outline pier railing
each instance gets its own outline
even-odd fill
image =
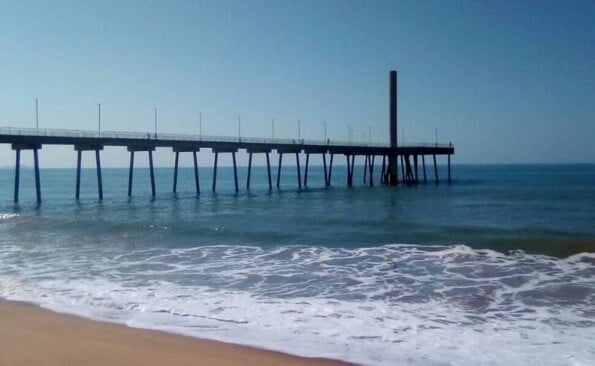
[[[386,143],[369,143],[348,141],[332,140],[320,140],[276,138],[238,137],[207,135],[161,133],[114,131],[100,131],[61,129],[47,129],[4,127],[0,127],[0,135],[19,136],[36,136],[59,137],[84,138],[100,138],[123,139],[150,140],[163,140],[201,142],[201,141],[238,143],[239,142],[261,144],[280,144],[293,145],[297,144],[308,145],[354,146],[357,147],[391,147]],[[439,143],[400,143],[399,147],[448,147],[452,146],[451,144]]]

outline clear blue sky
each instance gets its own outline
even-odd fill
[[[453,142],[456,148],[455,163],[595,162],[595,2],[591,1],[512,1],[39,1],[3,1],[0,16],[0,126],[34,127],[33,98],[39,98],[40,128],[96,129],[97,103],[101,103],[104,130],[149,131],[153,128],[153,106],[157,106],[160,132],[197,133],[199,110],[203,116],[203,134],[237,135],[237,115],[241,115],[243,136],[271,136],[271,118],[276,120],[276,137],[296,137],[298,118],[301,122],[303,139],[323,138],[323,121],[327,121],[329,139],[346,140],[348,123],[354,128],[354,140],[361,140],[371,126],[373,141],[388,141],[388,71],[399,70],[399,133],[404,132],[406,142],[433,142],[436,127],[442,142]],[[71,166],[72,149],[43,148],[42,157],[45,166]],[[125,165],[126,155],[107,157],[107,165]],[[1,165],[12,165],[6,160],[8,148],[2,147]],[[170,165],[170,153],[157,160]]]

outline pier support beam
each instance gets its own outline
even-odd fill
[[[155,189],[155,183],[154,170],[153,161],[152,150],[149,150],[148,153],[149,160],[150,176],[151,185],[152,197],[155,197],[156,194]]]
[[[271,169],[270,165],[270,161],[269,152],[266,152],[267,171],[268,182],[269,190],[273,189],[272,188]]]
[[[403,155],[401,155],[401,175],[403,178],[403,183],[404,185],[406,181],[407,183],[407,179],[405,171],[405,156]]]
[[[232,155],[233,170],[234,176],[234,188],[236,193],[240,192],[239,191],[237,169],[236,154],[238,149],[234,147],[224,147],[220,148],[212,148],[214,155],[213,180],[212,189],[214,193],[216,189],[217,171],[218,157],[219,153],[231,153]]]
[[[14,194],[14,202],[18,204],[19,196],[19,189],[20,169],[20,155],[21,149],[16,149],[16,156],[15,173]]]
[[[197,150],[193,150],[195,151],[192,151],[193,155],[194,171],[195,180],[195,184],[196,192],[197,196],[200,195],[200,185],[199,178],[198,165]]]
[[[41,149],[41,144],[13,143],[12,146],[12,150],[15,150],[16,154],[15,176],[14,197],[14,202],[18,204],[19,196],[20,172],[20,160],[21,150],[33,150],[34,163],[35,181],[37,203],[40,204],[41,202],[41,195],[40,172],[39,163],[38,150]]]
[[[153,157],[152,153],[155,149],[155,146],[150,145],[150,146],[143,145],[139,146],[135,145],[133,146],[128,146],[127,149],[130,153],[129,183],[128,186],[128,196],[131,196],[132,192],[133,173],[134,167],[134,160],[135,152],[144,151],[148,151],[149,162],[150,178],[152,197],[155,197],[155,182],[153,162]]]
[[[296,147],[290,146],[292,147],[278,148],[277,147],[277,151],[279,155],[279,160],[277,176],[277,188],[280,188],[280,183],[282,167],[282,160],[283,154],[288,153],[295,154],[296,162],[297,176],[298,186],[300,190],[302,188],[301,179],[301,169],[299,155],[302,151],[302,147]]]
[[[308,153],[306,153],[305,171],[304,172],[304,188],[308,187],[307,186],[308,173],[309,163],[309,158],[310,154]]]
[[[422,155],[422,160],[423,172],[424,180],[424,184],[427,184],[426,166],[425,163],[425,155]]]
[[[82,151],[94,151],[95,153],[96,170],[97,178],[98,190],[98,194],[99,200],[103,199],[102,179],[100,159],[100,151],[104,149],[102,145],[95,145],[87,144],[85,145],[75,145],[74,149],[77,153],[77,161],[76,184],[75,197],[78,202],[80,195],[80,179],[81,175],[82,155]]]
[[[263,153],[266,155],[267,167],[267,174],[269,189],[272,189],[271,178],[270,165],[270,161],[269,154],[272,150],[265,148],[247,148],[246,151],[249,155],[247,176],[246,185],[247,190],[250,190],[251,178],[252,166],[253,154],[259,153]]]
[[[413,156],[414,160],[414,173],[415,175],[414,180],[414,184],[417,185],[418,185],[419,180],[418,177],[418,155],[416,154]]]
[[[35,180],[36,189],[37,203],[41,203],[41,197],[40,176],[39,162],[38,153],[38,149],[33,149],[34,160]]]
[[[302,188],[301,179],[301,171],[300,164],[299,153],[297,152],[295,153],[296,161],[297,174],[298,188],[300,189]]]
[[[130,198],[132,191],[133,174],[134,162],[134,156],[135,152],[134,151],[130,151],[130,157],[129,174],[128,191],[128,195]]]
[[[451,156],[452,155],[448,154],[448,184],[450,185],[452,183],[451,178]]]
[[[252,168],[252,153],[249,153],[248,168],[247,174],[246,189],[249,190],[250,188],[251,166]]]
[[[232,152],[232,158],[234,173],[234,182],[235,192],[237,193],[239,192],[238,183],[237,167],[236,158],[236,152]]]
[[[82,151],[78,149],[77,154],[77,164],[76,179],[75,198],[78,202],[80,195],[80,181],[81,169]]]
[[[438,185],[439,183],[438,171],[437,166],[436,160],[436,156],[434,153],[433,158],[434,167],[435,179],[435,184]]]
[[[365,155],[363,171],[363,184],[366,184],[367,182],[367,173],[368,167],[369,155]]]
[[[331,186],[332,182],[331,183],[332,177],[332,170],[333,166],[334,154],[332,153],[330,153],[330,158],[329,165],[328,176],[326,180],[326,186],[329,187]]]
[[[215,152],[214,155],[213,178],[212,187],[212,191],[215,192],[216,190],[217,173],[218,157],[218,152]]]
[[[371,155],[368,159],[369,175],[369,183],[370,187],[373,187],[374,185],[373,172],[375,159],[375,155]]]
[[[278,189],[280,187],[281,169],[282,163],[282,159],[283,153],[281,152],[279,152],[278,169],[277,176],[277,180],[276,185]]]
[[[326,157],[326,153],[322,153],[323,165],[323,170],[325,183],[325,187],[328,187],[327,172],[327,166]]]
[[[101,168],[100,155],[100,150],[96,148],[95,152],[96,162],[96,167],[98,186],[98,196],[100,201],[103,200],[102,176]]]
[[[196,190],[197,197],[200,193],[200,188],[198,170],[198,163],[197,152],[201,150],[196,147],[173,147],[172,149],[175,154],[174,166],[173,189],[173,193],[177,193],[177,188],[179,165],[179,154],[182,152],[191,152],[193,155],[194,174]]]
[[[355,154],[345,154],[347,161],[347,183],[348,187],[352,187],[353,185],[354,164],[355,158]]]
[[[178,170],[179,156],[179,152],[176,151],[175,153],[174,168],[173,187],[173,193],[177,193],[177,186]]]
[[[391,148],[395,150],[398,147],[397,122],[397,71],[390,71],[389,82],[389,121],[390,143]],[[388,154],[388,183],[393,186],[398,184],[398,155],[395,151]]]
[[[386,155],[383,155],[382,160],[381,172],[380,179],[380,183],[382,184],[386,184]]]

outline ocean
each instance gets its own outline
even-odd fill
[[[307,189],[297,190],[295,167],[284,167],[281,189],[268,190],[265,167],[254,167],[250,192],[245,191],[246,168],[240,168],[240,193],[234,193],[232,169],[220,167],[216,194],[211,191],[211,169],[200,169],[202,195],[195,197],[193,169],[181,168],[177,195],[171,194],[173,169],[156,168],[157,196],[152,200],[147,168],[136,168],[132,198],[127,198],[127,169],[103,169],[104,201],[98,202],[94,169],[83,169],[80,202],[74,201],[75,169],[43,169],[41,173],[43,204],[36,206],[32,169],[21,170],[20,204],[12,204],[14,171],[0,168],[0,298],[32,302],[53,310],[80,315],[88,318],[265,348],[306,356],[328,357],[369,365],[595,365],[595,165],[453,165],[453,184],[433,184],[429,170],[428,183],[413,187],[364,186],[361,166],[356,168],[354,188],[346,187],[345,166],[334,166],[332,188],[324,189],[322,167],[310,167]]]

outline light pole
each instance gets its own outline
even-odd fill
[[[323,122],[324,130],[324,140],[326,143],[327,139],[327,123],[325,122]]]
[[[368,126],[369,134],[369,143],[372,144],[372,130],[371,125]]]
[[[101,134],[101,104],[99,103],[97,104],[98,108],[98,127],[99,137]]]
[[[435,143],[437,147],[438,144],[438,128],[436,128],[435,131]]]
[[[154,112],[154,136],[156,139],[157,135],[157,108],[155,107],[153,108]]]
[[[349,123],[347,126],[347,133],[348,131],[347,138],[348,142],[351,142],[351,127]]]
[[[202,114],[203,113],[199,112],[199,135],[202,140]]]
[[[301,139],[301,124],[300,120],[297,120],[298,134],[298,143]]]
[[[272,122],[272,139],[275,139],[275,120],[273,117]]]
[[[38,130],[38,98],[34,98],[35,106],[36,123],[36,130]]]

